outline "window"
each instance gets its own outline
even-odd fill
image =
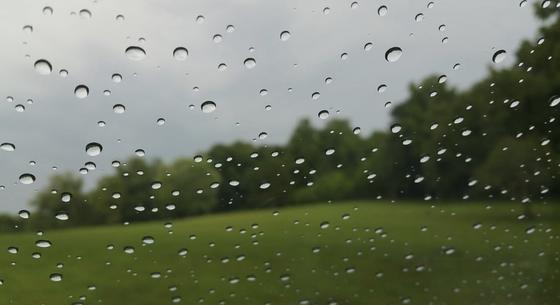
[[[1,13],[0,95],[0,304],[85,305],[220,304],[300,305],[399,304],[466,304],[560,305],[560,129],[557,121],[560,109],[560,2],[544,0],[446,1],[131,1],[23,1],[5,2]]]

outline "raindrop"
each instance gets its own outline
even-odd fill
[[[27,185],[31,184],[35,182],[36,178],[34,175],[27,173],[20,175],[19,180],[20,183]]]
[[[505,50],[500,50],[496,52],[495,52],[492,57],[492,61],[495,63],[499,63],[503,61],[505,59],[506,55],[507,54]]]
[[[389,62],[395,62],[399,60],[402,54],[402,49],[398,47],[393,47],[389,49],[388,49],[385,54],[385,59]]]
[[[560,96],[553,96],[550,100],[550,107],[554,107],[560,104]]]
[[[117,73],[116,73],[114,74],[113,74],[111,78],[112,78],[112,81],[116,83],[120,83],[122,80],[122,75],[121,75]]]
[[[215,111],[216,109],[216,104],[212,101],[205,101],[205,102],[201,104],[201,109],[203,113],[210,113]]]
[[[153,244],[155,243],[155,239],[151,236],[144,236],[142,239],[142,243],[145,244]]]
[[[42,13],[47,16],[49,16],[53,14],[53,10],[52,7],[48,6],[46,6],[42,9]]]
[[[102,151],[102,145],[99,145],[101,144],[94,142],[92,142],[86,145],[86,153],[90,156],[98,156]]]
[[[39,59],[34,63],[34,67],[37,73],[43,75],[49,75],[52,71],[52,66],[47,60],[43,59]]]
[[[397,124],[393,124],[391,127],[391,132],[395,134],[400,132],[402,128],[401,125]]]
[[[23,219],[29,219],[30,217],[30,212],[27,210],[21,210],[18,212],[18,216]]]
[[[63,276],[62,275],[62,274],[57,273],[53,273],[49,275],[49,279],[54,282],[58,282],[62,281]]]
[[[89,89],[87,86],[83,85],[79,85],[75,87],[74,93],[76,97],[81,99],[86,98],[89,94]]]
[[[385,16],[387,14],[388,10],[387,6],[383,5],[378,8],[378,15],[381,16]]]
[[[252,69],[256,66],[256,62],[254,58],[248,58],[244,60],[244,64],[247,69]]]
[[[113,107],[113,112],[116,114],[122,114],[126,111],[126,107],[124,105],[120,104],[115,104]]]
[[[187,59],[188,55],[188,51],[186,48],[182,47],[178,47],[174,49],[173,54],[174,59],[179,61],[183,61]]]
[[[370,51],[373,47],[373,43],[369,42],[365,44],[364,47],[364,51]]]
[[[291,35],[292,34],[288,31],[282,31],[280,35],[280,36],[281,41],[286,41],[290,39]]]
[[[87,19],[91,18],[92,15],[90,11],[86,9],[83,9],[79,11],[79,16],[83,18],[87,18]]]
[[[4,143],[0,144],[0,149],[4,151],[11,152],[15,151],[15,145],[11,143]]]
[[[125,53],[129,59],[136,61],[138,61],[143,59],[146,57],[146,53],[144,49],[140,47],[136,46],[129,46],[125,51]]]
[[[33,32],[33,27],[30,25],[24,25],[22,29],[25,33],[30,34]]]
[[[37,240],[35,243],[36,246],[40,248],[47,248],[51,247],[52,243],[50,241],[46,240]]]
[[[323,110],[319,112],[318,115],[319,118],[325,120],[323,119],[327,119],[329,116],[329,112],[327,110]]]

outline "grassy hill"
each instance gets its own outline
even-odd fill
[[[518,220],[522,208],[515,204],[493,204],[490,208],[482,204],[464,203],[431,207],[427,204],[375,202],[346,202],[348,203],[310,205],[276,211],[265,210],[207,216],[164,223],[160,222],[54,231],[47,232],[41,236],[34,234],[0,235],[0,304],[47,305],[73,304],[136,305],[171,304],[401,304],[560,304],[560,208],[540,205],[535,210],[539,216],[532,220]],[[48,240],[53,244],[45,249],[36,245],[37,240]],[[61,274],[61,281],[50,280],[50,274]],[[18,247],[17,254],[9,253],[8,247]]]

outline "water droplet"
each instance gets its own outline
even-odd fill
[[[179,61],[183,61],[187,59],[188,55],[188,51],[186,48],[182,47],[178,47],[174,49],[173,54],[174,59]]]
[[[327,119],[329,116],[329,112],[327,110],[323,110],[319,112],[318,115],[319,118],[325,120],[323,119]]]
[[[74,93],[76,97],[81,99],[86,98],[89,94],[89,89],[87,86],[83,85],[79,85],[75,87]]]
[[[15,151],[15,145],[11,143],[4,143],[0,144],[0,149],[4,151],[11,152]]]
[[[57,212],[55,216],[56,219],[63,221],[65,221],[69,219],[69,215],[65,212]]]
[[[383,5],[378,8],[378,15],[381,16],[385,16],[387,14],[388,10],[387,6]]]
[[[34,63],[34,67],[37,73],[43,75],[49,75],[52,71],[52,66],[47,60],[43,59],[39,59]]]
[[[420,13],[415,16],[415,21],[418,22],[422,22],[424,18],[424,14]]]
[[[288,31],[282,31],[280,35],[280,36],[281,41],[286,41],[290,39],[291,35],[292,34]]]
[[[86,153],[90,156],[97,156],[102,152],[102,148],[103,149],[101,144],[94,142],[92,142],[86,145]]]
[[[71,193],[65,192],[61,194],[61,201],[65,203],[69,203],[70,202],[72,197]]]
[[[219,34],[215,34],[212,39],[213,39],[214,44],[215,43],[219,43],[222,42],[223,38],[223,36]]]
[[[393,124],[391,127],[391,132],[396,134],[396,133],[400,132],[402,128],[401,125],[397,124]]]
[[[29,219],[30,217],[30,212],[27,210],[21,210],[18,212],[18,216],[23,219]]]
[[[550,100],[550,107],[554,107],[560,104],[560,96],[553,96]]]
[[[30,25],[24,25],[22,29],[24,33],[31,34],[33,31],[33,27]]]
[[[145,244],[153,244],[155,243],[155,239],[151,236],[144,236],[142,239],[142,243]]]
[[[196,18],[196,23],[200,24],[204,23],[205,19],[206,18],[202,15],[198,15]]]
[[[503,61],[506,57],[506,53],[507,54],[505,50],[499,50],[495,52],[492,57],[492,61],[495,63],[499,63]]]
[[[226,32],[229,33],[233,33],[235,31],[235,27],[232,25],[228,25],[226,28]]]
[[[263,183],[258,187],[261,189],[267,189],[269,188],[271,184],[267,182]]]
[[[92,15],[90,11],[86,9],[81,9],[79,12],[79,16],[82,18],[88,19],[91,18]]]
[[[359,3],[357,2],[352,2],[350,6],[352,9],[357,9],[359,7]]]
[[[365,44],[364,47],[364,51],[370,51],[373,47],[373,43],[369,42]]]
[[[47,248],[51,247],[52,243],[50,241],[46,240],[37,240],[35,243],[36,246],[40,248]]]
[[[248,58],[244,60],[244,64],[247,69],[252,69],[256,66],[256,62],[254,58]]]
[[[201,104],[201,109],[203,113],[210,113],[216,110],[216,104],[212,101],[205,101],[205,102]]]
[[[388,49],[385,54],[385,59],[389,62],[395,62],[399,60],[402,54],[402,49],[398,47],[393,47],[389,49]]]
[[[57,273],[53,273],[49,275],[49,279],[54,282],[58,282],[62,281],[63,276],[62,275],[62,274]]]
[[[112,81],[116,83],[120,83],[122,80],[122,75],[121,75],[117,73],[116,73],[114,74],[113,74],[111,78],[112,78]]]
[[[31,184],[35,182],[36,178],[35,176],[29,173],[25,173],[25,174],[20,175],[19,180],[20,183],[27,185]]]
[[[120,14],[116,16],[115,19],[116,21],[121,22],[125,20],[125,19],[124,15]]]
[[[116,114],[122,114],[126,111],[126,107],[124,105],[120,104],[115,104],[113,107],[113,112]]]
[[[145,58],[146,57],[146,53],[144,49],[140,47],[136,46],[129,46],[125,51],[125,53],[129,59],[136,61],[139,61]]]
[[[53,10],[52,7],[48,6],[46,6],[42,9],[42,13],[47,16],[51,16],[53,14]]]

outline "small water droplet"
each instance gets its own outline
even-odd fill
[[[291,35],[292,34],[288,31],[282,31],[280,35],[280,36],[281,41],[286,41],[290,39]]]

